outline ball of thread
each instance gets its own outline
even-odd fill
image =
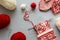
[[[0,14],[0,29],[3,29],[7,27],[10,23],[10,17],[8,15],[4,14]]]
[[[24,33],[20,32],[18,32],[14,33],[11,37],[10,40],[26,40],[26,35],[25,37]]]

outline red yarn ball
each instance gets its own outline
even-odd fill
[[[8,15],[4,14],[0,14],[0,29],[4,29],[5,28],[9,25],[10,21],[10,17]]]
[[[36,3],[34,2],[32,2],[31,5],[30,5],[32,9],[35,9],[36,7]]]
[[[12,35],[10,40],[26,40],[26,36],[21,32],[16,32],[18,33],[15,33]]]

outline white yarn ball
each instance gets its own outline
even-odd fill
[[[60,17],[59,17],[55,19],[55,23],[58,29],[60,30]]]
[[[26,4],[21,4],[20,7],[23,11],[24,10],[26,9]]]

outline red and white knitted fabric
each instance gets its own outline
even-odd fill
[[[53,15],[54,14],[56,14],[60,13],[60,0],[55,0],[52,6]]]
[[[23,20],[30,22],[35,30],[37,34],[38,40],[56,40],[56,36],[54,32],[53,28],[51,28],[49,23],[47,19],[46,21],[42,23],[40,21],[40,23],[36,25],[29,19],[29,15],[26,13],[28,12],[26,12],[23,18],[25,19]]]
[[[46,21],[42,23],[40,23],[33,28],[36,30],[37,34],[38,40],[56,40],[56,36],[54,32],[53,28],[51,28],[49,23],[46,19]]]
[[[50,9],[51,8],[54,1],[55,0],[40,0],[39,5],[39,10],[42,11],[46,11]]]

